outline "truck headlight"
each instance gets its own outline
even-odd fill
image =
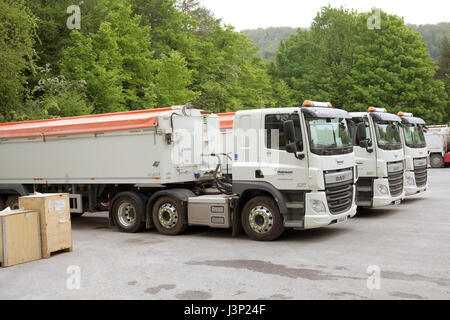
[[[320,200],[310,200],[310,204],[314,212],[315,211],[317,213],[321,213],[326,212],[325,204]]]
[[[389,192],[389,191],[387,187],[388,186],[382,185],[378,185],[378,189],[379,193],[383,195],[387,195]]]
[[[406,181],[407,185],[415,185],[415,183],[414,178],[410,177],[407,177]]]

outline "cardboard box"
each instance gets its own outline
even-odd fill
[[[0,264],[2,267],[6,267],[40,259],[41,259],[40,219],[39,213],[35,211],[20,209],[6,212],[0,212]]]
[[[51,253],[62,250],[72,251],[72,236],[70,210],[69,195],[67,194],[38,194],[19,198],[19,207],[25,209],[39,212],[40,216],[41,231],[42,251],[43,258],[49,258]]]

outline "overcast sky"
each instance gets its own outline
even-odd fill
[[[252,29],[260,27],[279,26],[302,27],[309,27],[313,19],[321,7],[330,4],[336,7],[343,6],[347,8],[353,8],[359,11],[368,11],[374,7],[379,8],[389,13],[404,17],[406,23],[417,24],[422,24],[444,22],[450,22],[450,0],[424,0],[420,1],[416,0],[202,0],[204,5],[215,13],[217,17],[222,18],[224,23],[233,25],[237,31],[245,29]]]

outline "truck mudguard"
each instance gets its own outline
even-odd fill
[[[232,192],[241,195],[246,191],[251,190],[259,190],[267,192],[271,194],[275,200],[279,208],[281,214],[289,214],[289,210],[286,205],[286,199],[282,192],[274,187],[273,185],[267,182],[261,181],[237,181],[233,180],[233,185]]]

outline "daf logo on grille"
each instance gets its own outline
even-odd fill
[[[353,176],[352,172],[351,170],[347,170],[342,172],[329,173],[325,175],[325,182],[328,184],[332,184],[341,182],[346,181],[351,181]]]

